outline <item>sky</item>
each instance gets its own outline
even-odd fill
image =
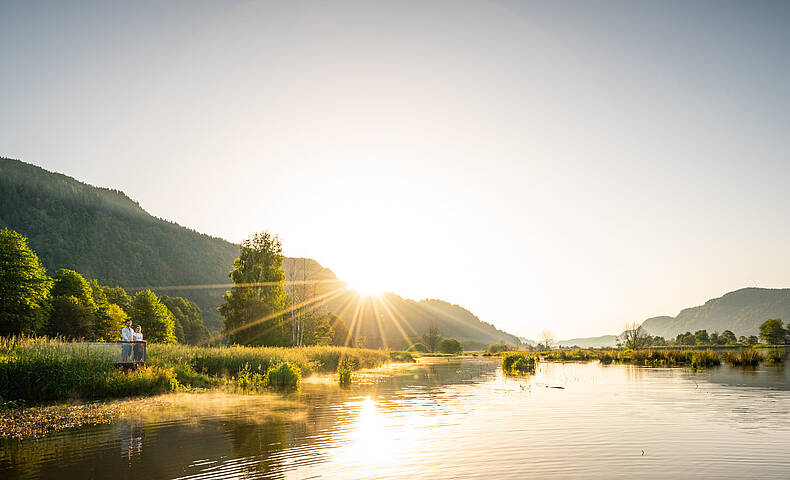
[[[625,324],[658,315],[670,315],[743,286],[790,287],[790,114],[790,3],[777,1],[317,2],[1,2],[0,11],[0,155],[25,161],[94,185],[121,189],[153,215],[236,243],[263,229],[281,236],[285,255],[313,257],[362,292],[391,291],[410,299],[439,298],[458,304],[505,331],[535,339],[548,328],[557,339],[619,333]]]

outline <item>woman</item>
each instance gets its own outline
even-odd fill
[[[141,325],[137,325],[133,334],[133,339],[135,343],[134,347],[135,351],[135,356],[134,361],[139,362],[143,361],[144,354],[145,348],[143,337],[141,330]]]

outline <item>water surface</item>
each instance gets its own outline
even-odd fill
[[[174,405],[162,406],[111,424],[65,430],[40,439],[0,441],[0,478],[125,479],[171,478],[190,479],[243,478],[309,479],[468,478],[649,478],[790,478],[790,368],[765,366],[749,370],[722,367],[702,372],[678,368],[643,368],[620,365],[542,363],[533,377],[505,378],[496,359],[468,358],[460,359],[427,359],[412,367],[397,367],[364,374],[351,389],[341,389],[327,379],[307,380],[299,393],[288,396],[184,395]]]

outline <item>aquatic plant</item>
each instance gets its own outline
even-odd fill
[[[263,384],[268,387],[281,388],[294,388],[298,387],[302,377],[300,368],[295,364],[288,362],[284,362],[270,368],[266,373],[263,379]]]
[[[724,352],[724,358],[726,362],[733,366],[757,366],[763,359],[763,358],[759,351],[749,348],[748,349],[744,349],[736,353],[730,352]]]
[[[785,357],[783,352],[777,349],[772,349],[765,357],[766,361],[775,364],[782,363]]]
[[[698,351],[694,351],[691,356],[691,366],[694,368],[707,368],[720,365],[721,362],[718,354],[713,351],[708,349],[709,350]]]
[[[338,366],[338,379],[340,386],[345,387],[350,386],[352,381],[352,371],[349,367],[345,365]]]
[[[537,359],[535,356],[526,354],[521,352],[514,352],[503,355],[502,364],[503,372],[508,375],[523,375],[535,373],[537,363]]]

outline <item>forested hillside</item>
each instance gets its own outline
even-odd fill
[[[760,325],[768,319],[779,318],[786,321],[790,320],[790,289],[744,288],[707,301],[704,305],[684,309],[675,317],[666,316],[650,318],[644,321],[643,328],[651,334],[671,338],[681,333],[706,329],[709,332],[729,330],[738,335],[758,335]]]
[[[230,242],[205,235],[150,215],[122,192],[85,184],[65,175],[50,172],[38,167],[8,158],[0,158],[0,226],[22,233],[50,273],[60,268],[73,269],[104,284],[124,286],[128,288],[228,283],[228,271],[238,253],[238,247]],[[167,290],[168,294],[190,298],[201,308],[207,325],[215,330],[221,326],[221,318],[215,309],[221,300],[222,290]]]
[[[75,270],[106,285],[124,287],[132,293],[141,287],[149,287],[157,293],[188,298],[200,307],[207,327],[214,332],[222,330],[222,318],[217,311],[226,287],[174,289],[178,286],[203,286],[229,283],[228,273],[239,253],[239,246],[152,216],[122,192],[88,185],[72,178],[12,159],[0,158],[0,228],[6,227],[24,235],[50,274],[61,268]],[[490,343],[519,344],[518,338],[496,329],[461,307],[438,300],[412,301],[390,293],[375,301],[347,290],[329,297],[317,311],[338,313],[354,331],[355,338],[363,339],[367,346],[404,348],[424,334],[432,323],[438,326],[444,336],[457,338],[469,346],[480,346]],[[284,258],[283,269],[287,280],[327,282],[287,288],[288,293],[301,300],[326,293],[343,286],[332,271],[312,259]]]

